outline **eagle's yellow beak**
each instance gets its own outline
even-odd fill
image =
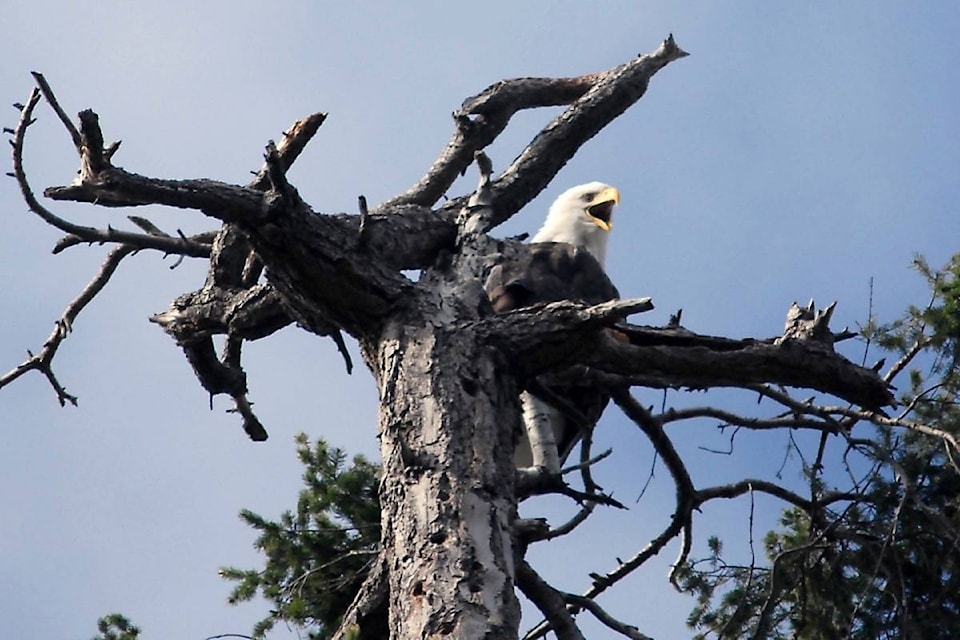
[[[619,204],[620,200],[619,190],[614,187],[608,187],[599,193],[593,201],[591,205],[586,208],[585,211],[591,221],[605,231],[610,231],[612,228],[612,214],[614,206]]]

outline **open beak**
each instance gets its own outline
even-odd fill
[[[591,221],[605,231],[610,231],[612,228],[612,215],[614,207],[620,203],[620,195],[618,189],[611,186],[604,190],[596,197],[591,205],[587,207],[585,211]]]

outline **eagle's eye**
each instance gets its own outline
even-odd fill
[[[582,199],[586,202],[591,202],[597,194],[593,193],[585,193],[582,197]]]

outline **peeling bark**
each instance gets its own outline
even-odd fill
[[[500,454],[512,450],[519,427],[518,389],[497,351],[485,345],[475,331],[418,323],[390,322],[376,342],[363,348],[369,362],[375,362],[380,396],[379,429],[383,468],[381,491],[383,545],[390,577],[390,624],[393,638],[515,638],[520,612],[514,591],[513,544],[510,525],[515,517],[512,458]]]

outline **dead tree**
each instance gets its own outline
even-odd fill
[[[784,335],[774,339],[736,340],[695,334],[675,324],[659,328],[625,324],[626,315],[649,307],[646,300],[617,300],[594,307],[569,300],[493,315],[481,286],[493,258],[521,250],[521,242],[487,235],[539,194],[580,147],[643,96],[654,73],[687,54],[669,37],[654,51],[604,72],[573,78],[523,78],[499,82],[470,98],[454,113],[455,130],[448,144],[421,180],[407,191],[369,210],[361,195],[357,214],[321,215],[304,202],[285,174],[325,119],[319,112],[295,123],[278,144],[268,143],[263,168],[246,187],[205,180],[165,180],[138,175],[113,164],[118,145],[105,145],[97,115],[89,110],[79,113],[79,128],[67,117],[41,75],[12,131],[14,173],[30,209],[64,234],[54,251],[92,242],[114,245],[100,272],[64,313],[42,350],[0,379],[0,388],[31,369],[45,374],[62,404],[74,401],[57,379],[51,363],[75,316],[104,286],[125,256],[145,249],[210,261],[204,286],[175,299],[168,310],[151,318],[178,343],[206,391],[232,397],[249,438],[263,441],[268,434],[251,409],[241,356],[244,341],[263,339],[289,323],[338,342],[348,369],[352,367],[341,332],[354,336],[379,389],[379,434],[382,458],[382,548],[337,637],[344,638],[473,638],[517,638],[519,621],[518,588],[542,611],[545,621],[530,637],[552,630],[561,638],[582,638],[574,616],[584,610],[626,637],[643,638],[643,633],[603,612],[594,599],[678,537],[683,540],[681,560],[690,549],[693,512],[708,501],[760,490],[799,507],[811,502],[773,483],[750,480],[720,487],[696,487],[664,430],[666,423],[688,417],[673,412],[655,413],[632,398],[630,387],[674,388],[731,386],[749,389],[785,408],[784,414],[759,422],[733,415],[719,416],[731,424],[815,429],[825,434],[842,434],[853,420],[892,421],[880,411],[893,403],[887,378],[836,355],[832,342],[852,335],[828,330],[829,310],[794,309]],[[558,480],[533,487],[517,487],[512,457],[519,426],[518,393],[537,378],[589,377],[611,389],[615,402],[652,442],[676,482],[676,511],[659,536],[613,570],[593,576],[593,587],[579,596],[547,584],[523,556],[529,544],[563,535],[585,519],[597,504],[615,504],[591,479],[592,454],[587,440],[578,466],[582,488]],[[21,163],[26,136],[42,97],[56,111],[80,155],[80,176],[70,185],[45,189],[47,198],[121,207],[155,204],[194,210],[221,223],[220,229],[189,237],[163,232],[163,225],[129,215],[138,231],[81,226],[61,218],[37,201]],[[494,178],[482,154],[520,109],[562,105],[567,108],[534,137],[511,165]],[[559,492],[582,503],[581,514],[561,527],[517,519],[517,501],[534,492]],[[476,191],[440,202],[455,180],[479,159],[480,183]],[[791,398],[783,386],[817,390],[851,404],[833,408]],[[213,336],[227,336],[221,353],[216,352]],[[629,339],[613,339],[608,329],[613,326]],[[403,274],[410,269],[421,272],[416,283]]]

